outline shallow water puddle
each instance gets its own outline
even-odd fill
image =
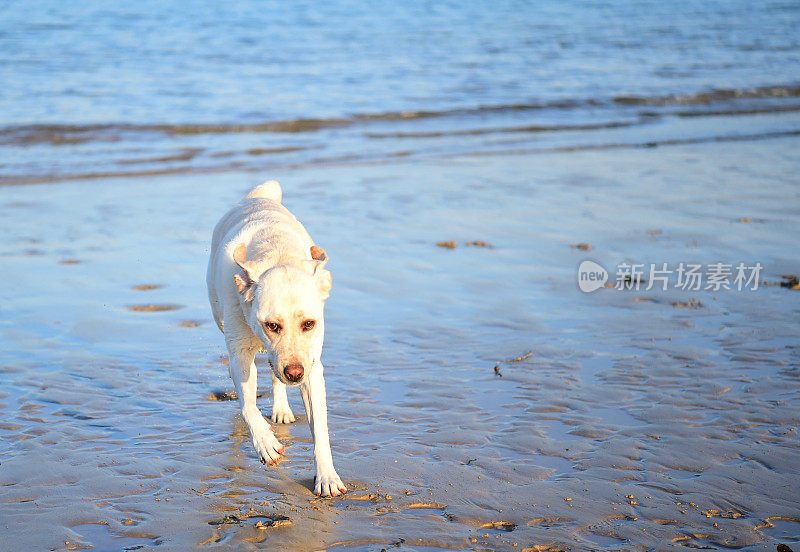
[[[158,546],[162,544],[162,540],[156,537],[138,536],[132,536],[133,531],[127,531],[122,534],[112,532],[108,524],[101,522],[80,524],[70,528],[79,536],[79,540],[64,544],[68,550],[79,550],[84,549],[98,551],[107,551],[122,550],[129,551]]]
[[[783,541],[796,542],[800,542],[800,519],[791,517],[779,516],[774,516],[766,519],[765,524],[755,527],[758,531],[772,538]]]
[[[467,551],[472,549],[467,547],[434,545],[425,543],[425,539],[415,539],[415,541],[406,541],[406,539],[398,539],[394,541],[371,541],[366,539],[347,542],[336,543],[325,548],[325,552],[416,552]]]

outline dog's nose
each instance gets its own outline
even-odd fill
[[[300,364],[293,364],[287,365],[284,369],[284,374],[289,382],[296,382],[300,380],[303,376],[304,372],[304,367]]]

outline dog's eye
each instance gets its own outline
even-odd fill
[[[275,333],[279,333],[282,329],[281,325],[275,322],[269,321],[265,323],[265,327],[266,327],[268,331]]]
[[[313,329],[315,325],[315,321],[313,320],[305,320],[302,324],[302,330],[305,332],[309,331]]]

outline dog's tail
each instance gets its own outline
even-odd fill
[[[282,190],[280,184],[274,180],[270,180],[254,188],[245,198],[263,198],[271,200],[277,203],[281,203],[282,199]]]

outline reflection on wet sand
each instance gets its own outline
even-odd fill
[[[575,268],[587,255],[608,267],[625,259],[648,261],[761,261],[768,281],[799,272],[791,227],[797,226],[795,138],[747,143],[553,154],[544,164],[539,156],[464,156],[448,162],[408,162],[390,166],[329,168],[281,173],[287,200],[329,252],[335,284],[326,316],[325,357],[333,454],[350,493],[332,500],[313,496],[313,450],[305,417],[275,430],[289,452],[274,469],[259,464],[231,393],[221,338],[210,320],[202,278],[208,238],[219,209],[253,184],[248,175],[160,179],[123,188],[96,181],[42,187],[42,202],[25,203],[29,188],[8,187],[0,205],[4,267],[16,291],[0,308],[0,382],[0,511],[6,538],[32,549],[251,549],[363,551],[394,550],[579,550],[688,547],[743,548],[798,543],[798,365],[795,290],[775,284],[751,292],[599,289],[588,295],[577,290]],[[440,238],[462,245],[479,237],[490,247],[435,247]],[[269,413],[270,392],[262,385],[259,407]],[[69,200],[78,205],[67,217],[60,207]],[[303,412],[296,393],[289,395],[296,414]],[[590,239],[592,251],[568,247]],[[693,299],[702,308],[674,308]],[[343,211],[360,225],[342,224]],[[130,305],[183,307],[130,309]],[[742,225],[742,216],[764,222]],[[59,264],[68,255],[81,263]]]

